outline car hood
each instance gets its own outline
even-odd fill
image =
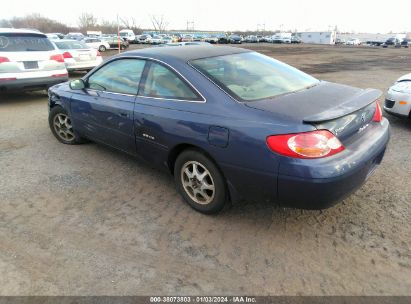
[[[401,77],[397,80],[397,82],[400,81],[408,80],[411,81],[411,73],[409,74],[407,74]]]

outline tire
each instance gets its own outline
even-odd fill
[[[106,47],[103,45],[102,44],[99,48],[100,53],[101,52],[105,52],[106,51]]]
[[[212,161],[205,155],[199,151],[190,149],[182,152],[177,158],[174,167],[174,176],[176,185],[179,192],[187,203],[195,210],[205,214],[212,214],[217,213],[223,209],[227,200],[227,193],[225,181],[223,176],[213,161]]]
[[[71,145],[84,143],[84,141],[73,129],[71,124],[71,120],[66,110],[60,106],[56,106],[51,109],[49,116],[49,125],[52,132],[55,137],[62,143]]]
[[[120,45],[120,50],[124,50],[126,47],[124,45]]]

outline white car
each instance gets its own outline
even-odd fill
[[[162,36],[156,35],[155,35],[151,38],[150,43],[153,45],[158,44],[162,44],[163,42]]]
[[[103,60],[101,55],[99,51],[92,48],[86,45],[83,41],[71,40],[61,40],[55,42],[55,43],[63,56],[66,67],[69,72],[74,71],[88,71],[99,65]]]
[[[109,49],[110,49],[110,45],[107,41],[97,38],[85,38],[83,41],[89,46],[92,48],[99,50],[100,52],[104,52]]]
[[[358,38],[354,38],[349,40],[344,44],[348,45],[352,45],[354,46],[361,45],[361,40],[357,39]]]
[[[136,38],[136,37],[133,31],[129,29],[124,29],[120,31],[119,34],[122,39],[128,41],[130,43],[134,43]]]
[[[59,36],[56,34],[49,33],[45,35],[48,36],[46,37],[52,41],[56,40],[60,40]]]
[[[391,86],[387,92],[384,106],[384,110],[389,113],[398,116],[411,118],[411,73],[406,75],[405,75],[400,78]]]
[[[63,57],[54,44],[43,34],[36,31],[13,29],[4,29],[0,28],[0,91],[13,90],[27,90],[46,89],[54,85],[68,80],[68,74],[65,66]]]

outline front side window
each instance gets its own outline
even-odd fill
[[[190,100],[202,100],[200,96],[194,92],[194,90],[174,72],[162,65],[157,63],[152,62],[150,66],[144,86],[140,93],[143,96],[161,98],[169,99]]]
[[[105,65],[94,73],[88,78],[88,88],[100,91],[104,91],[125,94],[136,95],[138,91],[138,88],[142,73],[144,69],[145,61],[138,59],[119,59],[111,62]]]
[[[191,64],[197,68],[220,86],[235,98],[244,101],[250,101],[273,97],[284,94],[301,90],[317,84],[319,81],[311,76],[301,71],[286,64],[266,56],[253,52],[235,54],[192,60]]]

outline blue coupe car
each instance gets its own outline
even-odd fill
[[[69,83],[56,85],[49,90],[49,124],[52,132],[59,141],[66,144],[78,144],[86,139],[102,143],[142,158],[157,166],[167,168],[174,177],[179,192],[190,206],[203,213],[214,213],[220,211],[228,201],[234,202],[241,199],[275,201],[286,207],[309,209],[327,208],[361,186],[382,160],[389,138],[389,123],[382,115],[378,101],[382,92],[372,89],[362,89],[318,80],[288,65],[253,51],[232,47],[193,46],[178,48],[151,48],[127,52],[111,58],[82,78]]]

